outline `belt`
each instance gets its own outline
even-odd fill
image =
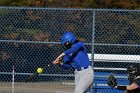
[[[89,66],[87,66],[85,67],[77,68],[74,70],[79,71],[89,68]]]

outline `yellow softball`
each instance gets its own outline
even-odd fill
[[[37,73],[41,74],[43,72],[43,68],[38,68],[37,71]]]

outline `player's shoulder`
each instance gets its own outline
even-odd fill
[[[139,76],[133,81],[140,86],[140,76]]]
[[[78,42],[77,42],[73,45],[74,47],[79,46],[84,46],[84,43],[80,41]]]
[[[81,41],[80,41],[74,44],[84,45],[85,44]]]

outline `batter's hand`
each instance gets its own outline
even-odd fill
[[[62,61],[62,57],[66,54],[63,53],[61,54],[57,57],[55,61],[51,62],[54,64],[62,64],[61,59]]]
[[[61,64],[61,63],[60,59],[56,58],[56,60],[51,63],[55,64]]]

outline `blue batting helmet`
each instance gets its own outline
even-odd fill
[[[61,41],[63,45],[67,42],[74,43],[76,39],[75,35],[73,33],[69,32],[66,33],[62,36]]]

